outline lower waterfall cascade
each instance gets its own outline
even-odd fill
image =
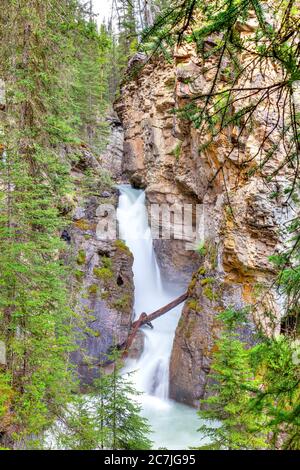
[[[144,348],[140,359],[127,359],[124,372],[131,372],[131,378],[137,390],[143,394],[138,398],[142,405],[143,415],[148,419],[153,431],[151,438],[154,444],[154,448],[181,449],[186,449],[200,444],[201,436],[197,431],[201,423],[195,410],[187,406],[175,402],[169,399],[169,364],[175,332],[181,314],[182,304],[161,317],[155,320],[153,329],[144,326]],[[135,320],[139,317],[142,312],[149,313],[163,306],[183,293],[181,289],[175,286],[171,288],[164,285],[160,275],[160,270],[156,260],[145,202],[145,194],[143,190],[134,189],[127,185],[119,185],[120,195],[117,216],[119,227],[119,235],[131,251],[134,257],[133,267],[135,290]]]

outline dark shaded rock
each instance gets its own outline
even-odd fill
[[[176,285],[179,287],[185,288],[188,284],[193,274],[199,265],[200,259],[198,254],[193,251],[187,252],[185,248],[185,242],[181,240],[164,240],[158,239],[153,241],[155,251],[162,276],[165,282],[171,285]]]
[[[103,191],[100,195],[100,197],[105,198],[110,198],[112,196],[110,192],[106,191]]]
[[[71,237],[68,231],[67,230],[63,230],[62,234],[61,235],[61,239],[65,241],[66,243],[70,244],[71,242]]]
[[[141,356],[143,352],[144,348],[145,336],[143,330],[138,330],[138,331],[135,336],[131,346],[129,349],[128,353],[128,357],[132,359],[139,359]]]

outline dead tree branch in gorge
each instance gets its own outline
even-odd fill
[[[188,298],[188,292],[186,292],[168,304],[164,306],[152,313],[148,315],[144,312],[140,315],[139,319],[132,324],[132,328],[127,341],[124,348],[125,355],[132,344],[136,334],[139,328],[145,325],[149,325],[150,327],[152,321],[158,318],[168,312],[182,303]]]

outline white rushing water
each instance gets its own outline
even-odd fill
[[[127,360],[125,371],[135,371],[132,377],[137,389],[144,393],[140,399],[143,409],[143,415],[147,417],[153,430],[152,439],[154,443],[154,448],[183,449],[200,444],[201,436],[197,433],[200,423],[195,410],[188,407],[169,400],[169,362],[176,328],[182,309],[182,304],[153,322],[154,330],[144,326],[145,340],[144,350],[139,360]],[[138,318],[142,312],[150,313],[163,306],[182,294],[182,290],[174,286],[171,291],[162,282],[154,251],[145,203],[145,193],[141,190],[136,190],[127,185],[121,185],[119,204],[117,215],[119,224],[120,237],[124,240],[134,256],[134,262],[133,266],[135,290],[135,317]]]

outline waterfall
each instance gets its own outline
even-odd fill
[[[196,431],[199,426],[199,422],[195,410],[172,401],[168,399],[169,385],[169,364],[176,327],[183,307],[179,306],[154,321],[154,328],[144,327],[143,331],[145,336],[144,349],[141,357],[137,360],[128,360],[124,372],[133,372],[133,380],[138,391],[144,392],[141,399],[144,414],[148,419],[153,429],[152,439],[157,446],[163,446],[169,449],[183,449],[200,443],[200,436]],[[151,231],[149,226],[144,191],[134,189],[127,185],[119,185],[120,195],[117,214],[120,236],[125,242],[134,256],[133,270],[134,274],[135,296],[135,319],[139,317],[142,312],[150,313],[163,306],[181,294],[182,289],[174,287],[172,291],[163,284],[152,243]]]

